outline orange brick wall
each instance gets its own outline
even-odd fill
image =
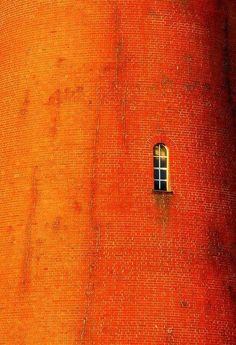
[[[0,145],[0,345],[234,345],[236,340],[235,319],[236,315],[235,246],[234,224],[235,210],[235,185],[233,179],[235,160],[233,116],[236,89],[234,68],[236,64],[235,43],[236,39],[235,8],[233,2],[210,0],[11,0],[1,0],[0,5],[1,30],[0,39]],[[152,147],[159,142],[164,142],[170,149],[170,181],[173,194],[153,194]]]

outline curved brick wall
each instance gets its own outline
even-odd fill
[[[235,199],[233,177],[235,162],[233,119],[235,88],[235,9],[231,2],[207,0],[132,0],[54,0],[2,0],[0,6],[1,27],[0,80],[0,190],[0,273],[0,343],[6,345],[187,345],[233,345],[235,341],[235,252],[234,223]],[[170,149],[170,181],[173,194],[153,194],[152,147],[159,142],[164,142]]]

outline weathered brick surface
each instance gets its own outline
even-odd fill
[[[0,96],[0,190],[0,345],[231,345],[236,343],[235,319],[236,315],[235,256],[235,187],[233,176],[235,165],[234,133],[236,44],[236,9],[233,1],[199,0],[11,0],[1,0],[0,5]],[[164,142],[170,149],[170,181],[173,194],[153,194],[152,147],[159,142]]]

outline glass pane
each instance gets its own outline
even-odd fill
[[[155,169],[154,172],[154,179],[160,179],[159,175],[159,171],[161,170]]]
[[[167,158],[162,158],[160,159],[161,163],[161,167],[163,168],[167,168]]]
[[[154,190],[159,190],[159,182],[158,181],[154,181]]]
[[[157,146],[154,146],[154,156],[159,156],[159,145],[155,145]]]
[[[161,181],[161,190],[162,190],[166,191],[167,189],[167,185],[166,181]]]
[[[160,146],[160,156],[167,156],[167,151],[166,147],[162,144]]]
[[[158,167],[159,169],[159,158],[154,157],[154,167]]]
[[[165,170],[160,170],[160,179],[166,179],[167,177],[167,171]]]

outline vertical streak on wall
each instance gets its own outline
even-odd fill
[[[115,2],[114,7],[114,28],[116,35],[116,41],[115,45],[116,53],[116,76],[115,87],[117,96],[118,108],[118,116],[121,128],[122,142],[125,148],[127,144],[126,116],[127,89],[126,82],[126,64],[125,47],[124,36],[122,30],[122,6],[117,2]]]
[[[98,171],[99,152],[98,148],[99,142],[100,120],[100,114],[98,113],[97,117],[96,128],[93,147],[92,152],[92,162],[91,167],[92,171],[91,178],[91,187],[90,206],[89,204],[90,212],[90,217],[91,229],[92,237],[93,241],[91,258],[89,266],[89,270],[88,281],[86,291],[86,299],[85,314],[83,319],[83,323],[80,335],[80,344],[83,345],[85,342],[86,331],[89,326],[89,317],[92,311],[92,307],[96,286],[95,280],[96,270],[99,258],[99,254],[101,238],[101,229],[96,216],[96,197],[98,182],[98,176],[97,169]]]
[[[31,271],[33,251],[33,246],[32,239],[33,235],[32,233],[34,226],[36,211],[38,200],[38,191],[37,172],[38,168],[34,167],[33,169],[31,186],[30,187],[30,203],[26,223],[25,227],[24,242],[24,250],[22,262],[22,274],[20,278],[20,291],[23,295],[29,292],[32,276],[31,278],[32,273]]]
[[[236,115],[236,59],[236,2],[229,0],[225,0],[224,4],[225,6],[225,13],[226,17],[225,22],[225,46],[226,46],[225,50],[227,62],[226,67],[228,71],[228,76],[229,100],[231,103],[231,111],[234,118]]]

